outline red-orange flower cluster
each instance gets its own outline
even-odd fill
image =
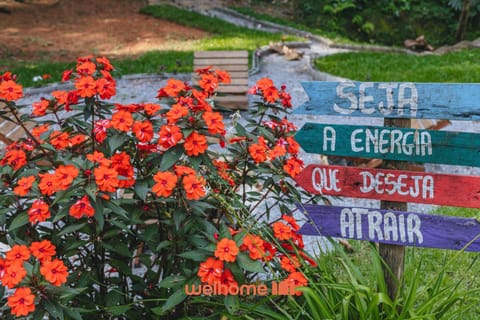
[[[53,258],[56,253],[56,247],[48,240],[43,240],[30,243],[30,247],[23,245],[15,245],[5,254],[5,258],[0,258],[0,281],[2,285],[10,289],[17,287],[12,295],[8,297],[7,303],[11,310],[11,314],[18,317],[22,316],[26,316],[35,310],[35,304],[34,302],[36,298],[31,289],[28,285],[36,285],[38,275],[32,273],[32,269],[27,270],[24,265],[25,262],[36,263],[30,259],[34,257],[40,265],[39,271],[46,281],[55,286],[59,286],[67,281],[68,273],[68,269],[61,260]]]

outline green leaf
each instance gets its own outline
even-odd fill
[[[227,295],[224,300],[224,302],[225,306],[229,313],[233,315],[235,314],[239,311],[240,307],[240,303],[239,296],[237,295]]]
[[[128,139],[129,138],[125,135],[121,134],[114,134],[113,136],[108,139],[109,147],[112,154],[113,154],[115,150],[116,150],[125,143]]]
[[[172,275],[174,276],[169,276],[165,278],[159,283],[159,287],[166,288],[172,288],[177,287],[185,283],[186,279],[184,276],[180,275]]]
[[[134,187],[134,191],[137,196],[142,200],[145,201],[148,193],[150,189],[148,185],[148,183],[146,179],[142,180],[137,180],[135,185]]]
[[[253,272],[264,273],[265,271],[261,262],[257,260],[251,260],[249,256],[245,253],[242,252],[237,255],[237,261],[239,266],[247,271]]]
[[[106,207],[112,210],[112,214],[113,213],[118,216],[120,216],[126,219],[128,219],[129,213],[124,209],[118,205],[116,204],[114,200],[110,200],[112,201],[102,201],[105,207]],[[97,202],[99,200],[98,198]]]
[[[69,225],[64,228],[59,232],[56,235],[60,237],[61,236],[70,233],[72,233],[81,229],[89,223],[84,222],[86,223],[75,224]]]
[[[185,292],[183,287],[172,294],[167,300],[160,310],[153,311],[155,310],[153,308],[152,311],[157,315],[161,315],[165,313],[167,311],[172,309],[179,304],[185,300],[187,296]],[[160,313],[156,312],[160,311]]]
[[[159,168],[160,171],[165,171],[169,169],[180,159],[183,154],[183,146],[179,145],[178,145],[174,147],[173,147],[168,150],[162,155],[162,159]]]
[[[19,215],[18,213],[12,221],[8,229],[10,230],[8,231],[12,231],[21,227],[25,225],[29,222],[29,218],[27,213],[20,213]]]
[[[130,251],[127,245],[119,241],[116,241],[114,245],[112,245],[106,242],[102,242],[101,245],[103,247],[108,250],[116,253],[122,256],[130,258],[134,255],[130,252]]]
[[[178,256],[195,261],[204,261],[208,256],[210,254],[203,250],[193,250],[191,251],[185,252],[178,255]]]

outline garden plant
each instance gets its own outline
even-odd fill
[[[245,284],[262,283],[269,289],[274,281],[282,281],[295,287],[308,285],[302,269],[317,263],[305,252],[298,225],[292,215],[293,201],[317,201],[296,188],[290,179],[302,170],[303,162],[298,157],[299,147],[293,137],[297,128],[286,117],[291,107],[290,96],[283,87],[277,88],[270,79],[262,78],[250,91],[254,104],[249,115],[241,119],[239,113],[227,113],[232,116],[226,126],[222,113],[213,108],[212,98],[219,83],[229,83],[229,76],[226,72],[209,68],[198,70],[200,80],[197,86],[173,79],[158,91],[159,103],[120,104],[107,102],[116,95],[114,68],[106,57],[80,57],[74,68],[63,73],[62,81],[73,83],[70,91],[57,91],[30,106],[16,105],[24,91],[8,71],[0,77],[0,116],[25,129],[25,137],[6,146],[0,161],[0,241],[5,249],[0,253],[1,317],[7,319],[25,316],[34,319],[158,319],[166,317],[240,315],[249,311],[239,305],[245,301],[255,307],[267,300],[275,301],[284,297],[229,294],[229,290]],[[220,286],[220,293],[188,295],[187,290],[200,285]]]

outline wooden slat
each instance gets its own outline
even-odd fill
[[[244,65],[246,61],[248,64],[248,60],[243,58],[238,58],[218,59],[210,59],[204,58],[206,59],[197,60],[199,59],[196,60],[197,64],[206,65],[206,66],[213,65],[219,67],[217,66],[226,65]]]
[[[230,96],[226,96],[216,97],[214,100],[216,104],[225,107],[244,110],[248,109],[248,97],[246,96],[242,96],[228,95]]]
[[[202,61],[196,61],[194,66],[194,70],[205,68],[209,66],[214,66],[213,70],[214,69],[221,69],[229,72],[236,71],[248,71],[248,64],[228,65],[221,65],[215,64],[209,65],[211,64],[204,64],[200,62]]]
[[[233,72],[229,72],[231,79],[248,79],[248,72],[240,71],[237,71]],[[198,81],[199,78],[196,74],[193,78],[194,81]]]
[[[217,88],[216,92],[223,93],[238,93],[238,94],[242,93],[246,94],[248,90],[248,88],[244,86],[224,86],[222,85]]]
[[[243,50],[241,51],[198,51],[194,52],[194,57],[195,59],[207,57],[217,57],[221,58],[236,57],[248,58],[248,52]]]

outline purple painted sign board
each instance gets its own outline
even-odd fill
[[[465,247],[465,251],[480,252],[480,223],[475,219],[397,211],[356,207],[343,207],[303,204],[297,204],[298,209],[307,213],[313,223],[304,223],[299,232],[304,235],[320,235],[330,237],[346,238],[398,245],[460,250]]]

